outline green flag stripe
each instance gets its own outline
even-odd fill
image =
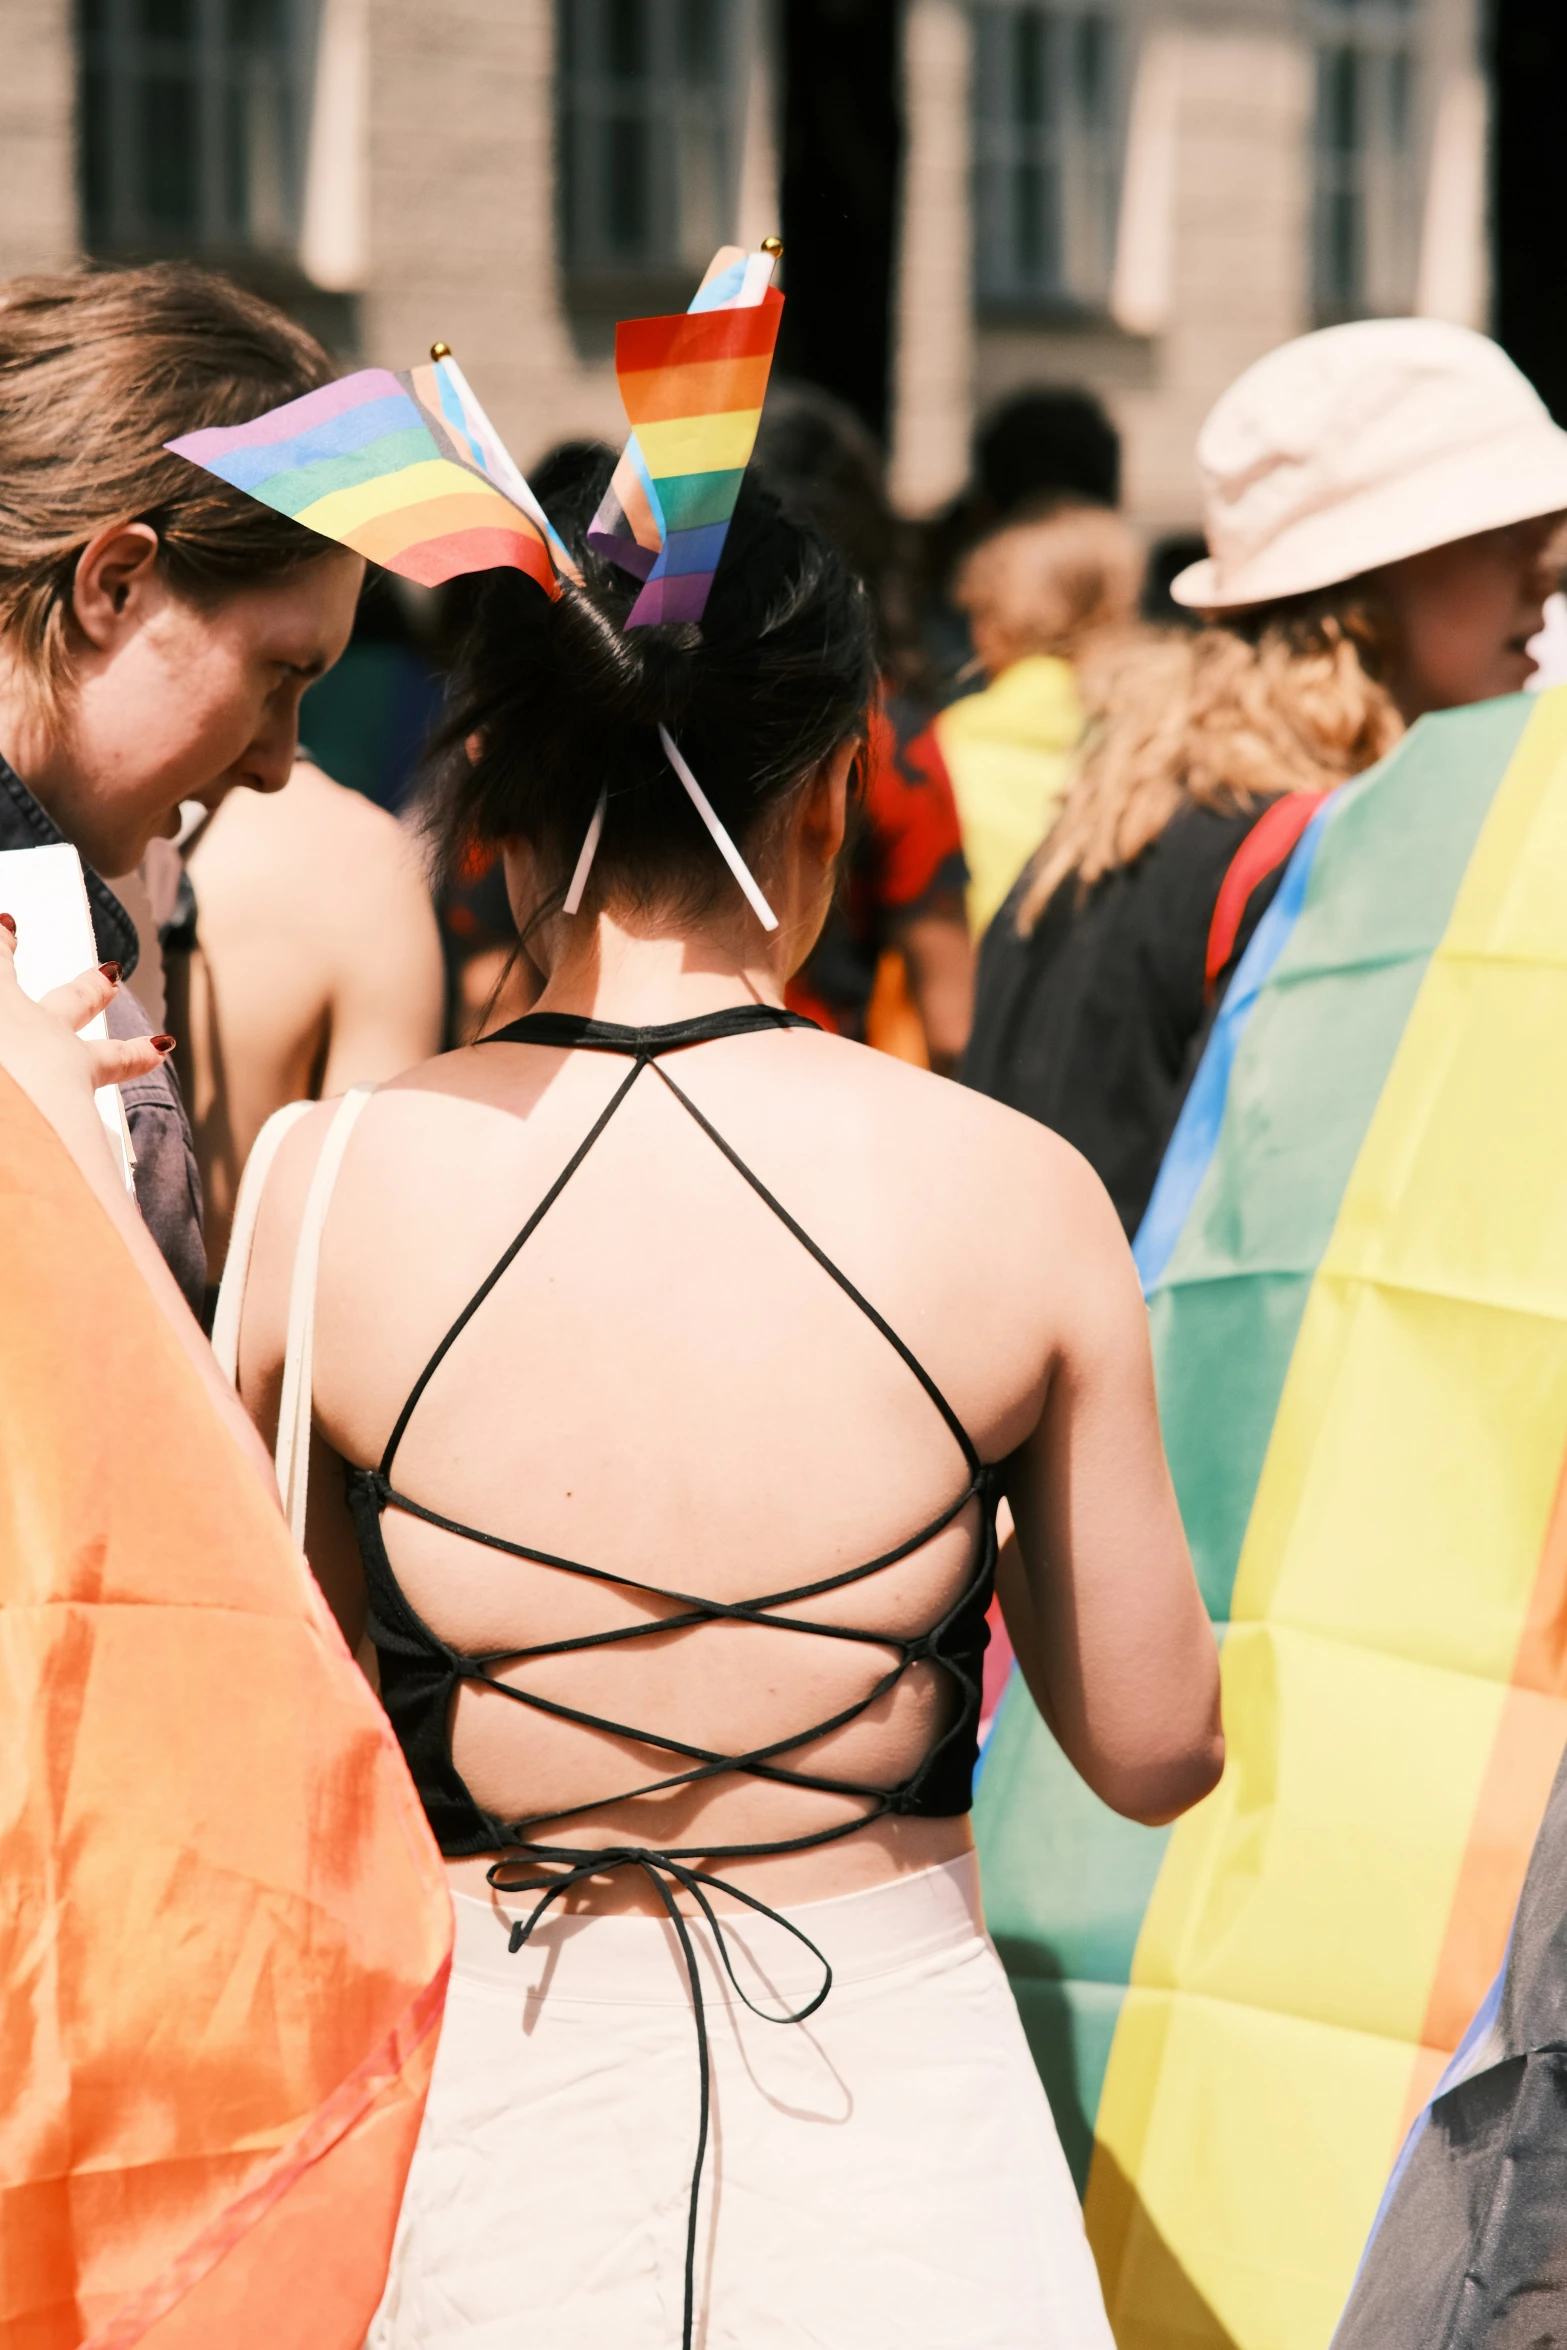
[[[1357,782],[1336,803],[1317,852],[1301,916],[1266,982],[1239,1044],[1214,1156],[1149,1306],[1165,1442],[1205,1601],[1217,1622],[1227,1617],[1240,1550],[1306,1298],[1429,958],[1442,935],[1470,853],[1532,706],[1520,696],[1453,714],[1410,755],[1411,738],[1383,765],[1373,794]],[[1421,823],[1436,756],[1442,761],[1444,821],[1438,828]]]
[[[278,473],[258,485],[251,494],[279,511],[295,516],[324,496],[395,474],[414,464],[430,462],[443,454],[429,430],[420,424],[382,436],[353,452],[307,462]],[[483,479],[475,473],[475,488],[483,488]]]
[[[1524,696],[1450,715],[1413,760],[1400,747],[1380,771],[1374,796],[1352,784],[1332,807],[1296,927],[1267,978],[1239,1042],[1212,1160],[1149,1305],[1165,1441],[1205,1600],[1223,1636],[1241,1546],[1308,1291],[1430,955],[1443,933],[1473,846],[1532,706]],[[1145,1829],[1111,1814],[1075,1775],[1015,1675],[993,1730],[974,1810],[987,1910],[1081,2192],[1113,2033],[1140,1928],[1171,1831]],[[1442,827],[1421,824],[1436,755],[1447,772]]]

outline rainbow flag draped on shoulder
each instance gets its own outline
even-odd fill
[[[1567,1727],[1567,694],[1494,703],[1420,722],[1388,761],[1330,799],[1304,838],[1235,978],[1139,1234],[1167,1446],[1205,1600],[1221,1631],[1228,1766],[1219,1790],[1171,1830],[1148,1831],[1112,1816],[1076,1779],[1015,1680],[988,1748],[977,1810],[988,1909],[1080,2185],[1119,2350],[1326,2350],[1398,2147],[1495,1974]]]

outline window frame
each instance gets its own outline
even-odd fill
[[[646,69],[618,78],[602,59],[606,21],[623,0],[556,0],[556,60],[553,105],[556,164],[556,258],[570,311],[589,320],[684,308],[717,246],[732,236],[742,167],[748,70],[757,33],[755,0],[704,0],[717,48],[716,69],[705,82],[689,78],[680,58],[682,18],[696,0],[633,0],[649,37]],[[594,144],[602,151],[617,116],[634,120],[649,137],[643,194],[651,187],[652,232],[642,253],[604,233],[603,202],[583,221],[584,190],[593,201]],[[708,146],[706,195],[687,222],[685,188],[675,162],[694,118]]]
[[[1303,0],[1301,14],[1312,60],[1310,291],[1313,322],[1319,326],[1410,312],[1418,284],[1429,78],[1423,49],[1428,13],[1421,0]],[[1343,114],[1361,110],[1361,126],[1352,144],[1330,138],[1325,103],[1331,74],[1339,77]],[[1397,115],[1402,134],[1389,136]]]
[[[1121,0],[977,0],[971,11],[974,28],[974,85],[971,109],[975,303],[977,314],[985,323],[1102,323],[1110,314],[1125,167],[1130,98],[1142,14]],[[1058,195],[1054,269],[1047,263],[1032,276],[998,265],[997,213],[1017,201],[1017,174],[1056,172]],[[1000,46],[1030,17],[1040,25],[1046,47],[1040,66],[1044,104],[1040,121],[1024,126],[989,107],[1007,72]],[[1068,69],[1077,85],[1051,113],[1048,81],[1067,43],[1077,46],[1088,23],[1099,26],[1105,52],[1098,69],[1103,85],[1100,118],[1092,123],[1071,103],[1080,90],[1080,58]],[[1098,246],[1089,267],[1074,268],[1072,247],[1089,239]],[[1048,221],[1047,196],[1037,209]]]
[[[76,0],[74,27],[78,90],[78,196],[84,249],[115,261],[168,256],[293,262],[301,230],[313,63],[318,32],[319,0],[275,0],[278,38],[249,50],[234,34],[244,0],[185,0],[187,30],[150,31],[136,20],[154,12],[157,0]],[[162,213],[148,199],[148,178],[158,162],[148,112],[149,95],[161,81],[165,90],[183,90],[190,108],[190,203]],[[255,174],[235,132],[249,94],[263,118],[270,110],[274,140],[271,200],[256,217]],[[242,192],[235,183],[235,163],[246,176]]]

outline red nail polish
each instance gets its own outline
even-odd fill
[[[112,983],[118,983],[120,975],[120,964],[114,960],[108,960],[101,963],[98,968],[102,976]]]
[[[0,913],[0,924],[14,937],[17,931],[17,927],[14,917],[7,913]]]
[[[166,1054],[175,1048],[176,1040],[173,1035],[165,1033],[159,1033],[154,1035],[149,1039],[155,1049],[161,1054]]]

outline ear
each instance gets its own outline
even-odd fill
[[[848,785],[855,757],[862,746],[857,738],[849,738],[823,761],[811,779],[802,800],[799,822],[801,843],[825,871],[833,864],[842,848],[846,830]]]
[[[139,618],[139,607],[154,582],[160,542],[155,528],[140,521],[109,526],[90,540],[78,559],[73,586],[72,613],[78,627],[96,649],[107,652],[123,632],[127,621]]]

